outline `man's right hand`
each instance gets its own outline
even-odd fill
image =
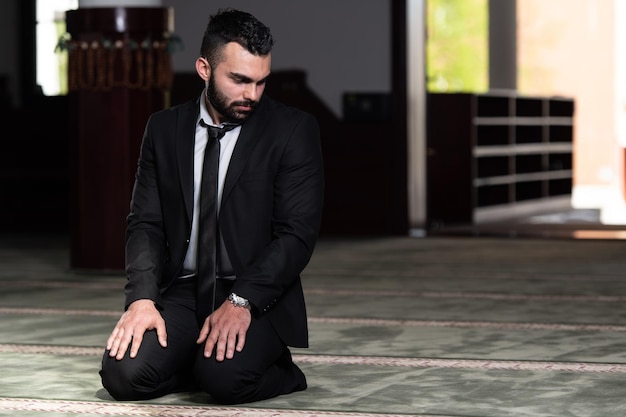
[[[109,350],[109,356],[121,360],[124,356],[130,344],[130,358],[136,357],[145,332],[149,330],[156,330],[159,342],[162,347],[167,347],[167,337],[165,323],[161,315],[155,306],[152,300],[143,299],[132,302],[117,323],[107,341],[106,349]]]

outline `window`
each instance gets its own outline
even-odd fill
[[[488,0],[427,0],[427,75],[428,79],[427,88],[428,92],[482,92],[488,90]]]
[[[36,79],[44,95],[67,95],[67,51],[55,51],[59,38],[66,32],[65,17],[65,11],[78,8],[78,0],[37,0],[36,7],[36,66],[37,70]]]

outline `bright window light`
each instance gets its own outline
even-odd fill
[[[66,32],[65,15],[66,10],[78,9],[78,0],[37,0],[36,7],[36,52],[37,82],[44,95],[67,95],[67,51],[58,52],[54,50],[60,37]]]

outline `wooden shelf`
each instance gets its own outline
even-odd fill
[[[428,153],[427,166],[427,215],[429,224],[435,226],[459,223],[481,223],[537,213],[569,208],[571,196],[573,174],[572,170],[574,101],[560,97],[530,97],[508,94],[430,93],[428,97],[427,134]]]

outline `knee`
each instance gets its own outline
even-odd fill
[[[254,381],[246,381],[232,375],[221,373],[218,378],[216,374],[206,373],[196,374],[196,382],[199,389],[210,395],[215,402],[226,405],[239,404],[251,401],[253,397],[253,393],[249,392],[251,388],[255,386]]]
[[[124,367],[113,363],[107,364],[104,363],[100,372],[101,381],[103,386],[114,399],[121,401],[133,399],[133,393],[132,386],[130,382],[130,377],[125,370]]]
[[[127,401],[147,399],[151,398],[155,396],[154,390],[157,385],[154,379],[145,369],[140,369],[134,366],[126,360],[118,361],[114,359],[110,360],[105,359],[100,370],[101,381],[103,386],[113,398],[119,401]]]

